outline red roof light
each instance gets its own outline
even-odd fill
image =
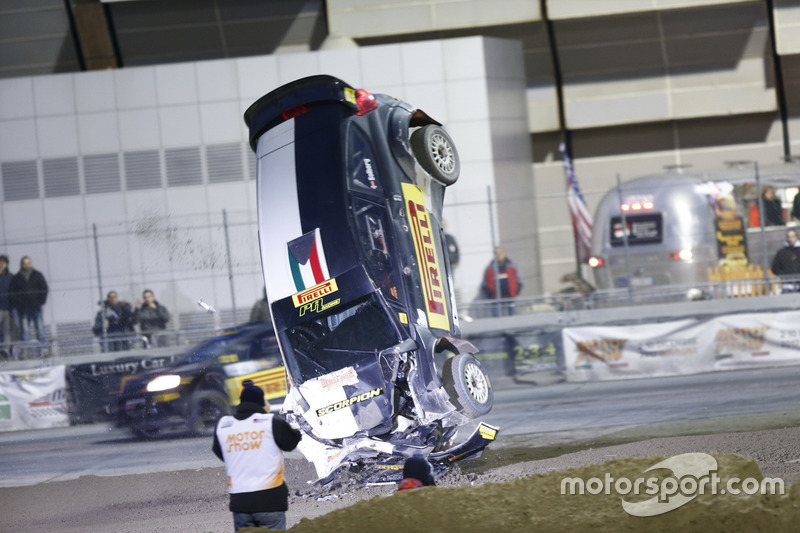
[[[306,112],[307,108],[303,105],[298,105],[287,110],[282,113],[282,118],[285,120],[289,120],[298,116]]]
[[[358,89],[356,92],[356,104],[359,109],[356,113],[356,115],[362,115],[376,108],[377,107],[377,103],[374,95],[363,89]]]

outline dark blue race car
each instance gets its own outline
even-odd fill
[[[299,447],[323,479],[344,465],[387,464],[413,454],[428,454],[432,461],[446,461],[455,455],[450,447],[458,426],[489,412],[493,397],[492,385],[471,344],[461,339],[441,221],[445,188],[455,183],[460,171],[457,150],[446,130],[426,113],[390,96],[355,89],[337,78],[322,75],[304,78],[274,90],[253,104],[244,115],[258,160],[258,208],[261,257],[273,320],[287,371],[289,392],[283,407],[288,419],[306,433]],[[475,454],[494,438],[497,429],[484,424],[460,455]]]
[[[231,413],[231,406],[238,404],[243,382],[248,380],[260,386],[265,392],[265,399],[278,404],[286,395],[285,373],[272,324],[262,322],[238,325],[220,331],[214,336],[189,349],[173,364],[124,378],[121,393],[117,398],[116,419],[117,426],[126,428],[142,438],[150,438],[170,433],[187,431],[194,434],[206,434],[212,432],[219,417]]]

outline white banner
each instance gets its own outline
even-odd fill
[[[69,425],[66,397],[65,376],[65,365],[50,368],[0,372],[0,431],[57,427]]]
[[[729,315],[706,320],[692,319],[661,323],[611,327],[590,327],[566,328],[562,331],[566,372],[568,381],[612,379],[684,374],[757,366],[777,366],[785,364],[800,364],[800,311],[778,313],[760,313]]]

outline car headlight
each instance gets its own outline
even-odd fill
[[[146,389],[149,392],[156,392],[168,390],[178,387],[180,384],[181,380],[180,375],[168,374],[159,376],[152,380],[147,384]]]

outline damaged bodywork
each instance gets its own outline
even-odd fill
[[[459,337],[460,331],[442,225],[444,190],[458,179],[459,159],[452,140],[440,124],[420,110],[387,95],[373,95],[333,77],[320,75],[302,79],[280,87],[258,100],[244,114],[257,160],[257,193],[260,249],[267,294],[287,373],[289,392],[283,406],[286,418],[306,434],[298,448],[315,466],[320,479],[330,478],[342,467],[364,469],[364,479],[396,477],[398,461],[412,455],[425,455],[436,465],[477,454],[495,437],[497,429],[483,424],[462,445],[451,448],[458,427],[490,412],[493,396],[490,379],[474,354],[478,349]]]

